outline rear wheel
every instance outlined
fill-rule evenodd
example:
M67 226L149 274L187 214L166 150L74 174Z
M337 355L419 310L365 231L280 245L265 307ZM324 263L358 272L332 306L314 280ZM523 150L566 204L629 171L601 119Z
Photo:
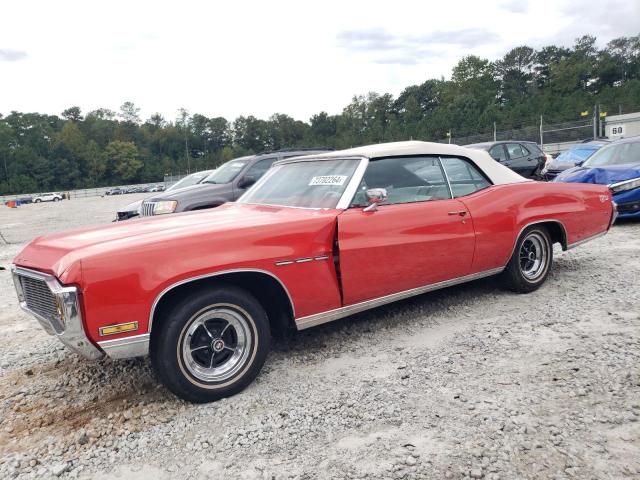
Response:
M553 252L551 240L547 229L543 226L533 226L528 228L520 235L511 258L503 274L507 287L516 292L527 293L536 290L543 284L547 277L553 261Z
M270 347L270 333L267 315L257 300L247 292L235 287L220 287L210 290L201 290L180 301L165 313L165 317L158 319L160 324L154 331L151 346L151 361L156 373L168 389L185 400L200 403L212 401L238 393L254 380L263 365Z
M60 200L60 198L56 197L54 197L53 201L56 202Z
M37 198L39 199L35 199L35 203L40 203L41 201L41 199Z

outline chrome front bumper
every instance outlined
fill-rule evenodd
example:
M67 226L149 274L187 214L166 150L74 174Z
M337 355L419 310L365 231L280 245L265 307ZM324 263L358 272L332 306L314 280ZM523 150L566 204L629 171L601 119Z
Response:
M90 342L84 330L78 292L77 287L61 285L54 276L12 265L12 274L19 302L21 308L35 317L47 333L55 336L65 345L72 350L89 359L95 360L105 356L102 352ZM43 311L37 312L29 306L29 293L23 290L23 279L31 279L37 282L44 282L51 293L51 299L46 298L42 301L52 300L55 304L56 314L47 314ZM41 302L42 292L32 296Z

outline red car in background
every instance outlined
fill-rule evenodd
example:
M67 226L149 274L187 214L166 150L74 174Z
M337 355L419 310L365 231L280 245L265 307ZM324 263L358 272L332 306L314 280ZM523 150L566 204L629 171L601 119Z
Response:
M159 378L176 395L194 402L212 401L239 392L257 376L269 351L271 333L285 328L303 329L410 296L500 273L510 288L518 292L532 292L545 281L552 264L554 242L566 250L608 232L616 212L606 185L542 183L529 181L493 160L487 152L455 146L412 141L377 145L283 160L275 164L239 201L211 210L148 218L44 236L33 241L15 259L14 278L21 306L37 317L44 328L74 350L93 360L104 356L123 358L149 354Z

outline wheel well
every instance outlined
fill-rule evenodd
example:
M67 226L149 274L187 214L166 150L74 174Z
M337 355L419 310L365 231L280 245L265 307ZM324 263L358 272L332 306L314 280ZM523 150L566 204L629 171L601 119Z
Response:
M561 245L563 251L567 250L567 238L565 229L563 225L558 221L545 221L534 224L537 225L542 225L546 227L548 231L551 238L552 244L557 243Z
M179 285L162 294L155 307L149 328L152 337L163 317L163 313L167 312L176 302L195 291L200 291L223 285L232 285L245 290L254 296L260 303L267 313L271 329L273 335L282 336L295 327L293 306L289 296L283 285L274 277L269 274L257 271L242 271L221 274L208 277L195 279Z

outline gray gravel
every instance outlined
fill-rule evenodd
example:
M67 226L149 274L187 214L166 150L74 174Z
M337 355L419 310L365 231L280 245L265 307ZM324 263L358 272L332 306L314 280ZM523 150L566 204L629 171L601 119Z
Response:
M159 480L173 478L309 479L314 478L467 478L502 479L525 478L640 478L640 222L617 224L608 235L569 252L556 251L556 264L546 285L529 296L504 292L493 278L425 295L297 334L292 340L277 343L257 381L240 395L209 405L193 405L177 400L156 382L147 359L91 363L80 359L43 332L35 321L18 310L8 271L0 271L0 331L4 340L0 355L0 478L126 478ZM45 232L110 221L116 207L137 199L132 196L89 199L0 210L0 231L14 244L0 246L0 266L6 267L25 242Z

